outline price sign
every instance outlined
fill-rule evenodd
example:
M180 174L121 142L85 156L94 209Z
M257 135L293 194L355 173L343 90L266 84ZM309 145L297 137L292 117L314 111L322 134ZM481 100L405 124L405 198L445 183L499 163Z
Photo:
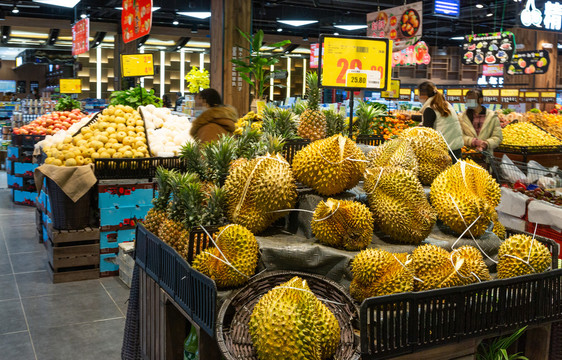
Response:
M519 90L517 89L501 89L501 101L504 103L519 103Z
M129 55L121 55L122 77L149 76L154 75L154 63L152 54L131 54Z
M555 103L556 101L556 92L541 92L541 101L544 103Z
M463 94L462 89L448 89L447 92L447 101L452 102L462 102L463 100Z
M483 101L486 103L498 103L499 101L499 96L500 94L499 89L485 89L482 91L483 97Z
M82 92L81 90L82 84L81 79L60 79L60 93L63 94L77 94Z
M391 70L391 54L392 42L387 39L374 39L362 37L340 36L326 36L322 35L320 39L320 48L323 48L323 54L319 60L321 86L336 88L351 88L377 90L386 90L390 84Z
M534 103L539 102L539 92L526 92L525 95L525 101L527 102Z
M121 16L121 24L124 42L127 43L140 38L149 34L152 26L152 0L122 0L122 6L123 8Z
M399 94L400 94L399 100L405 100L410 101L411 99L411 89L400 88Z
M382 91L380 95L384 98L394 99L398 99L400 94L400 80L391 80L390 86L388 91Z

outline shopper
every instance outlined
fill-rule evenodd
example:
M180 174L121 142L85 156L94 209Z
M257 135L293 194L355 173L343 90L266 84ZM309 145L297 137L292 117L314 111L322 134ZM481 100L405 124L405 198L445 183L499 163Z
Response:
M171 108L172 106L171 100L170 99L167 94L164 94L162 98L163 106L163 107L167 108Z
M475 148L480 151L485 151L492 153L495 148L498 147L502 140L502 129L497 115L494 111L490 110L483 106L483 94L481 90L477 89L473 89L468 91L465 96L467 109L461 114L460 121L462 129L464 145Z
M422 115L412 116L413 120L422 122L421 125L425 127L429 127L434 129L442 134L449 147L449 152L453 162L461 159L462 153L463 140L461 127L456 113L451 104L447 102L442 94L438 92L436 87L432 82L426 81L418 85L419 96L419 100L423 105L421 111Z
M202 91L195 96L195 114L196 118L193 122L191 127L190 134L193 138L197 139L203 143L217 140L223 134L230 134L234 132L235 128L235 124L238 118L237 112L233 107L223 104L220 95L216 90L209 88Z

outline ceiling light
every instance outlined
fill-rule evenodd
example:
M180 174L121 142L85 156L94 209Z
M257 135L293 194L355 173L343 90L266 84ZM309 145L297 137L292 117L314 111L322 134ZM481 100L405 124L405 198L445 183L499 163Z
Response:
M12 8L12 13L17 14L19 13L19 8L18 10L17 6L14 6L13 10Z
M557 46L558 49L562 49L562 44L558 43Z
M463 40L466 38L463 36L459 36L455 37L451 37L450 40Z
M191 33L198 33L198 28L197 24L195 24L192 26Z
M176 19L174 19L172 23L172 24L176 26L179 25L179 21Z
M211 12L178 12L177 14L185 16L192 17L200 19L206 19L210 17L211 17Z
M277 32L282 32L283 30L280 26L278 29L277 27Z
M479 3L478 3L475 5L477 6L475 7L480 9L484 7L485 6Z
M84 12L79 16L83 19L85 19L87 16L88 15Z
M367 28L367 25L335 25L335 27L341 29L345 30L350 31L356 30L363 29Z
M337 32L335 32L334 35L338 36L340 34Z
M152 12L159 10L161 7L152 7ZM123 10L123 8L121 7L116 7L113 9L119 10Z
M81 0L33 0L34 2L48 5L64 7L70 8L74 8L80 1Z
M486 16L489 17L493 16L494 15L493 12L492 13L491 11L487 13Z
M319 22L316 20L276 20L280 23L282 23L288 25L297 27L311 24Z

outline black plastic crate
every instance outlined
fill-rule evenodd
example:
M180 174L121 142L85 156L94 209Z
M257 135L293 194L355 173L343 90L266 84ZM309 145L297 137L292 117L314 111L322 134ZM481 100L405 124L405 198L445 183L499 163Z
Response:
M217 290L215 282L201 273L193 270L191 273L190 285L191 293L189 306L192 312L192 317L197 324L213 338L215 337L216 313Z
M362 359L383 359L411 353L436 346L452 343L471 338L489 335L497 335L517 329L527 325L562 320L562 269L557 269L558 245L549 239L536 237L536 239L547 246L552 253L553 270L541 273L500 280L493 280L475 284L427 291L403 293L366 299L362 304L360 314ZM507 230L508 236L522 232Z
M206 226L204 231L201 227L196 227L191 230L189 234L188 254L187 263L191 264L197 255L202 251L208 247L212 247L213 246L212 242L207 233L214 237L218 230L218 226Z
M356 138L356 143L361 144L372 146L378 146L383 144L385 140L384 138L380 136L368 135L358 135Z
M135 262L140 268L144 270L146 265L146 251L148 239L147 239L149 231L141 224L137 224L135 231Z
M162 242L160 245L160 270L158 280L160 287L173 297L177 287L176 284L176 266L178 255L176 251L168 245Z
M95 175L98 180L117 179L150 179L155 178L157 167L161 166L167 169L176 169L183 172L187 170L186 164L178 157L168 157L166 158L154 157L152 158L118 159L110 158L99 158L94 160L95 170Z
M297 152L299 151L312 142L308 139L293 139L289 140L286 140L285 143L283 150L283 155L289 164L292 164L293 159Z
M176 288L174 292L174 299L179 306L185 311L188 316L192 317L192 310L190 306L190 298L193 291L191 279L191 277L193 270L185 260L178 257L176 263Z
M17 146L23 148L33 149L35 144L45 139L46 135L28 135L16 134L12 134L12 144L13 146Z

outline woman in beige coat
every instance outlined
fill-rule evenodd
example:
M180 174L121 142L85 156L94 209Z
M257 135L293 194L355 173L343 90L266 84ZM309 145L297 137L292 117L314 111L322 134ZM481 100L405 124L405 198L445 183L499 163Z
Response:
M494 111L487 109L482 105L483 101L483 94L479 89L469 90L465 96L467 109L460 115L460 121L463 134L463 141L465 146L474 148L480 151L486 151L492 153L494 149L498 147L502 140L502 131L498 117Z

